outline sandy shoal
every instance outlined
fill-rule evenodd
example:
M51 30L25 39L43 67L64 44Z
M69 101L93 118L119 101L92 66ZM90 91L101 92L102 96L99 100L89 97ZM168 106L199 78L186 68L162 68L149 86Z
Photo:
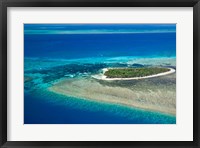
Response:
M130 106L131 107L135 107L143 109L161 112L173 115L177 114L176 113L176 86L175 81L176 74L171 74L173 75L166 76L158 79L158 78L139 80L135 80L123 82L122 81L118 82L114 82L98 80L90 78L72 79L68 80L64 80L55 84L48 89L55 93L61 94L63 95L76 97L86 99L102 102L105 102Z

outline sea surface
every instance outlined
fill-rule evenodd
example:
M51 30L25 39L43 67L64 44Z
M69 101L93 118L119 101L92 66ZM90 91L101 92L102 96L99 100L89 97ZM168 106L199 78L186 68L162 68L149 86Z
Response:
M109 33L101 33L97 32L93 33L49 33L34 33L34 28L39 26L29 25L25 26L24 43L24 75L25 79L24 88L24 123L27 124L172 124L176 123L176 117L172 115L129 107L117 104L111 104L103 102L97 102L84 99L61 95L48 91L48 87L64 79L83 78L91 77L91 75L99 73L102 68L109 67L140 67L152 65L152 61L147 64L136 61L141 61L140 59L165 59L164 66L176 66L169 64L167 59L176 58L176 32L157 32L129 33L125 32ZM47 28L52 31L56 28L47 26L42 26L43 28ZM26 33L31 30L31 28L33 33ZM61 28L64 26L56 26ZM157 61L155 60L155 66Z
M176 50L174 50L176 47L176 33L146 33L130 34L132 33L127 34L119 33L121 34L114 33L116 34L41 34L26 34L24 39L25 51L24 50L25 57L52 58L74 59L75 58L98 57L105 57L138 56L163 56L168 57L176 55Z

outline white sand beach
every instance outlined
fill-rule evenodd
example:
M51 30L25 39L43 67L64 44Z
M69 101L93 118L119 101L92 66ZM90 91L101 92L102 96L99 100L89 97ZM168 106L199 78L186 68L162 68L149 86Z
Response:
M168 68L169 70L169 71L153 75L141 77L126 78L106 78L108 77L104 75L106 71L110 70L108 69L113 69L111 68L105 68L101 70L104 72L96 75L92 75L93 78L101 80L113 81L116 80L136 80L150 78L162 76L174 73L176 70L172 68Z

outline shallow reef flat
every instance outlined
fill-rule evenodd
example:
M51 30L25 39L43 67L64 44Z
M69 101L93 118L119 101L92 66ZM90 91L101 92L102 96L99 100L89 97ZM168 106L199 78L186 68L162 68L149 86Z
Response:
M126 63L130 65L135 63L139 63L145 65L155 65L160 66L158 65L162 66L166 66L170 67L168 66L174 66L175 68L176 64L176 58L174 57L166 57L158 58L160 57L157 57L153 58L139 58L131 59Z
M99 80L91 78L78 78L66 79L59 82L55 83L50 87L48 89L53 92L59 94L70 96L102 102L106 102L114 104L119 104L142 109L160 112L176 116L176 73L172 74L148 79L135 80L125 81L107 81Z

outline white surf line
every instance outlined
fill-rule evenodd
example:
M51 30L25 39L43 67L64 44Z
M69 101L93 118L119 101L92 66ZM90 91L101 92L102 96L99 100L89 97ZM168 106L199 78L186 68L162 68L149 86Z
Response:
M108 77L104 75L105 72L108 71L108 68L103 68L105 69L101 69L103 70L103 74L96 75L91 76L96 79L103 80L111 81L116 80L136 80L150 78L162 76L174 73L176 70L172 68L167 68L171 70L166 72L165 72L153 75L152 75L141 77L126 78L106 78Z

